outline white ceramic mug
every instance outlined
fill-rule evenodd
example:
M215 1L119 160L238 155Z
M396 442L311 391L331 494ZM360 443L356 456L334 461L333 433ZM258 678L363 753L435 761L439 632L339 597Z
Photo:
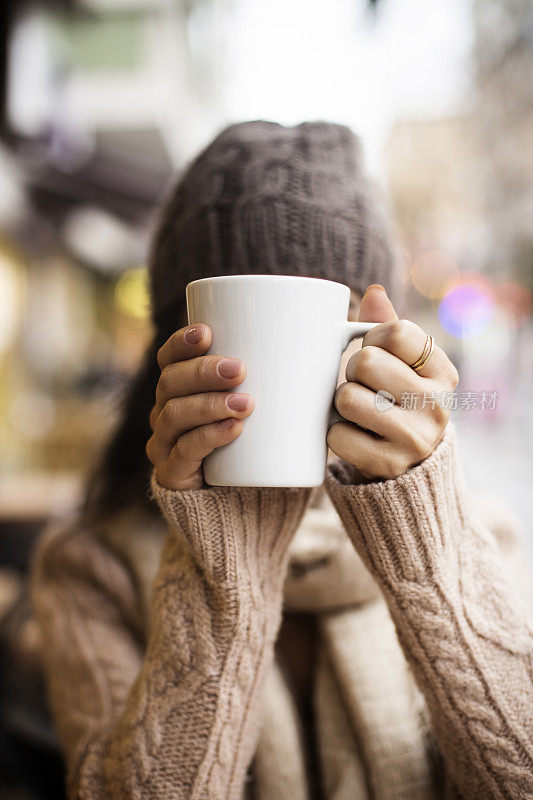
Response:
M283 487L309 487L321 485L324 481L327 457L326 439L342 353L350 340L363 336L375 323L347 322L350 294L348 286L328 280L295 276L260 275L233 275L195 280L187 285L186 292L189 324L204 322L211 327L213 338L208 353L243 359L248 370L244 382L233 391L250 393L255 398L255 407L236 440L215 450L204 460L204 476L207 484L222 486Z

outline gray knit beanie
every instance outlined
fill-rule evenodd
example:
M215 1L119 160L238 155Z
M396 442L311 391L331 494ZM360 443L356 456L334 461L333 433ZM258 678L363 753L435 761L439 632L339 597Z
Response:
M363 170L360 143L352 132L344 126L322 122L307 122L291 128L263 120L234 125L226 129L194 160L176 186L165 208L154 243L150 267L152 311L155 324L161 330L170 330L179 323L176 315L184 313L186 284L194 279L229 274L277 274L319 277L341 282L362 293L369 284L382 283L394 299L397 288L397 256L384 215L380 211Z

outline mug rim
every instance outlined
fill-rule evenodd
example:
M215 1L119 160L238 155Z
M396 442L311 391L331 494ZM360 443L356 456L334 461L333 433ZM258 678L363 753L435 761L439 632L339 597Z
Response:
M292 281L296 279L300 281L311 281L315 284L318 282L341 287L350 291L350 287L340 282L324 278L317 278L309 276L293 275L261 274L252 273L252 274L240 274L234 274L218 276L210 276L192 281L186 285L186 289L192 286L208 282L222 282L240 280L248 280L250 279L282 281L288 280Z

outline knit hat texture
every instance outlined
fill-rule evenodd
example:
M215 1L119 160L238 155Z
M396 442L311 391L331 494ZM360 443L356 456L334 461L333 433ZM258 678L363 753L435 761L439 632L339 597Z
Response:
M164 209L152 254L150 274L153 318L157 326L166 327L164 320L184 309L186 284L195 279L230 274L271 274L312 276L339 281L362 293L370 283L382 283L394 299L397 287L397 255L386 220L363 170L361 148L358 138L345 126L322 122L307 122L290 128L264 120L235 124L223 131L191 164L175 187Z

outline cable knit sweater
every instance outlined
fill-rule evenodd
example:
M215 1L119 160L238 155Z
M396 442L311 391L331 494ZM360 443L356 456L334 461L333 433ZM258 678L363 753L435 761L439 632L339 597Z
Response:
M48 533L37 552L33 578L33 598L43 634L46 673L57 730L67 759L69 796L83 800L144 798L236 800L249 790L246 774L257 748L263 719L277 714L261 704L280 623L290 544L309 504L311 490L213 487L186 491L164 490L153 478L152 493L169 525L148 610L140 600L141 593L125 556L110 538L79 528ZM515 593L496 542L469 505L456 462L454 436L449 430L431 457L396 480L352 486L349 466L339 461L328 467L325 487L351 541L377 584L427 709L450 796L473 800L533 798L533 639L523 603ZM422 797L422 791L379 790L379 781L360 780L361 792L345 794L326 780L321 787L323 797ZM350 645L346 614L334 621L340 644ZM345 692L339 683L338 705L352 706L349 684ZM371 611L367 623L375 637L380 613ZM373 751L363 743L359 755L364 768ZM276 800L307 796L288 790ZM359 780L355 765L351 781ZM342 721L330 722L332 732Z

